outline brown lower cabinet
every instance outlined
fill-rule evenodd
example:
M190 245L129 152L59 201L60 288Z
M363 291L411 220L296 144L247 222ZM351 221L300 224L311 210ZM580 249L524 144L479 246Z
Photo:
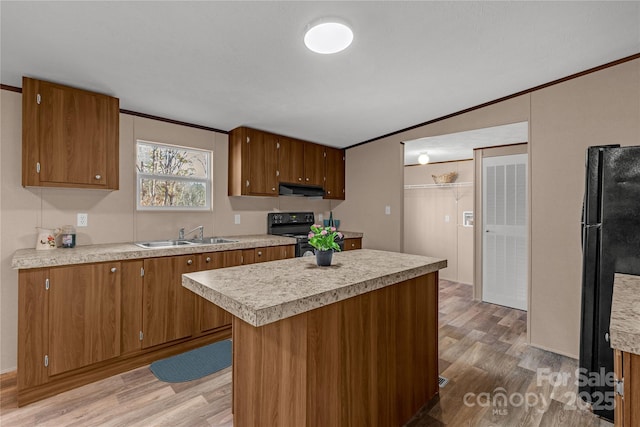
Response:
M179 339L190 337L193 333L195 294L181 285L181 275L199 270L198 254L187 255L168 257L145 259L144 266L143 307L142 305L143 321L142 348L147 348Z
M50 287L49 291L49 343L48 360L49 375L53 376L112 358L120 355L120 317L121 299L120 262L51 268L49 272Z
M19 270L18 351L18 405L23 405L184 351L231 337L231 315L181 286L181 275L188 272L293 257L294 245L196 254L23 270Z
M615 396L615 408L614 423L615 427L632 427L640 425L640 355L625 352L618 350L614 350L615 354L614 359L614 367L616 383L622 380L622 390L617 390ZM618 393L622 391L622 394Z
M344 249L342 250L349 250L362 249L362 238L345 238L344 241Z
M208 301L200 296L196 296L197 302L196 313L198 314L196 319L197 331L200 334L223 327L227 327L231 325L232 315L223 309ZM200 259L200 270L208 270L242 265L243 259L242 254L243 250L233 250L235 251L218 252L201 254Z

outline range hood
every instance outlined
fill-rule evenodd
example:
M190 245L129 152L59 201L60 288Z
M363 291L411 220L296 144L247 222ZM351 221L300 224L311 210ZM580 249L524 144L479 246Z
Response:
M289 196L308 197L313 197L322 198L324 195L324 189L319 186L306 185L290 184L279 184L279 195Z

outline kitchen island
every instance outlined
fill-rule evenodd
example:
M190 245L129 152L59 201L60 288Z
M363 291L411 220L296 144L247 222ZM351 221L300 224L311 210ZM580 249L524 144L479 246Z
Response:
M317 267L313 257L296 258L266 263L193 273L183 275L183 286L233 314L233 409L235 426L401 426L438 392L437 345L438 311L438 270L446 267L446 260L375 250L358 250L334 254L333 266Z

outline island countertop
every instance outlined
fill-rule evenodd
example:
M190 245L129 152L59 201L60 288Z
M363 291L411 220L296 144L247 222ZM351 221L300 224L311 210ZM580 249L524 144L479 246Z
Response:
M640 291L640 276L622 274L616 273L614 282L610 324L610 344L612 348L635 354L640 355Z
M252 325L258 327L330 304L446 268L447 260L387 251L362 249L333 253L333 264L329 267L317 267L315 257L304 257L184 274L182 280L183 286Z

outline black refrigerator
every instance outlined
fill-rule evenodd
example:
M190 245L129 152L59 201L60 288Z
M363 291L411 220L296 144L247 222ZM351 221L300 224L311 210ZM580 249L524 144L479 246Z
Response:
M586 178L582 220L582 252L583 256L580 347L579 396L591 404L595 414L613 421L613 352L609 343L609 330L614 274L618 272L640 276L640 146L621 147L617 145L588 147L586 155Z

